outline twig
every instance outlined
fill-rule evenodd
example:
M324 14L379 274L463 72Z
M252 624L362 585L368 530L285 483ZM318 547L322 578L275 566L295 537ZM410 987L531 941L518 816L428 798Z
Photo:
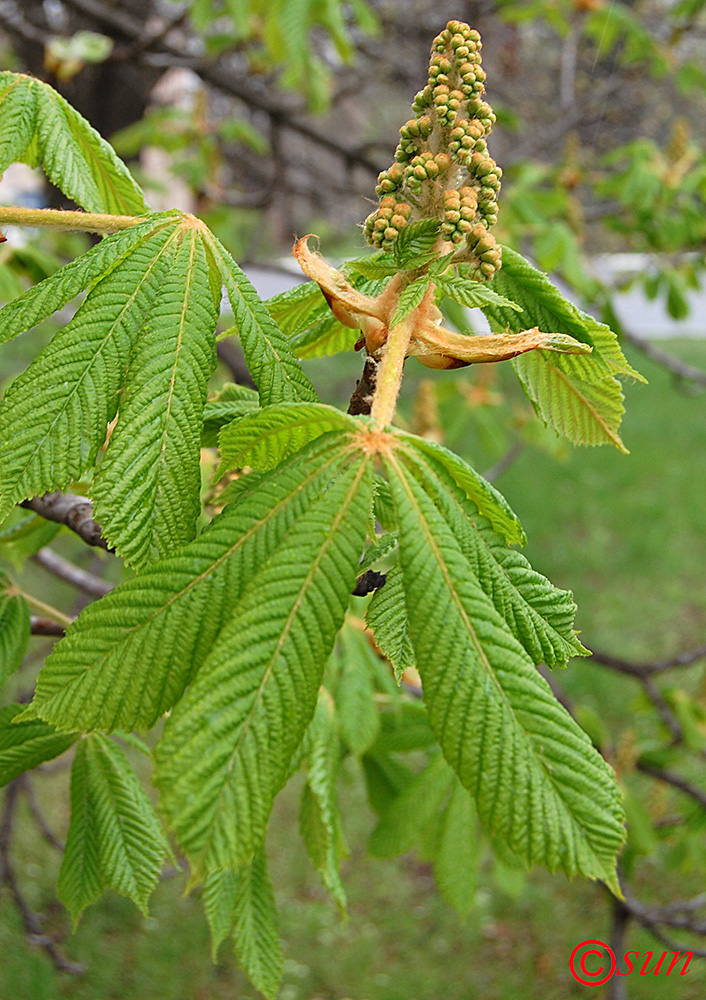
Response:
M12 835L13 824L19 792L23 785L23 775L9 784L6 789L5 806L0 827L0 879L9 889L17 906L27 938L32 943L44 949L50 957L57 969L77 975L83 974L84 970L82 966L67 959L59 952L53 940L42 931L40 916L31 909L21 891L10 862L9 854Z
M91 501L87 498L69 493L54 492L22 502L20 506L30 509L44 518L51 521L63 524L81 537L83 541L90 545L102 548L109 551L108 546L101 533L101 528L93 518Z
M682 379L706 387L706 372L696 367L682 361L665 352L642 337L624 329L622 333L625 338L644 353L648 357Z
M349 402L348 413L352 415L370 415L372 403L377 381L377 376L380 362L371 356L366 356L362 376L356 383L356 387Z
M376 176L382 167L364 156L356 149L348 148L329 136L319 133L308 125L294 117L291 110L269 100L227 69L216 64L198 60L190 65L202 78L217 88L243 101L251 108L264 112L277 126L299 134L321 147L337 155L349 166L359 166ZM144 25L137 19L118 7L109 7L96 0L66 0L67 5L118 31L127 38L138 39L144 34ZM162 39L151 44L156 51L180 59L190 59L192 54Z
M41 549L32 557L34 561L56 576L68 582L89 594L99 597L104 596L113 589L114 585L103 580L94 574L79 567L59 555L50 548L46 547Z
M483 477L488 481L492 482L499 478L517 459L524 449L524 443L521 441L516 441L500 459L483 473Z
M671 771L658 768L639 760L636 762L636 769L678 789L696 801L702 808L706 809L706 792L679 775Z
M609 655L596 650L591 650L593 661L623 673L638 677L646 676L662 672L672 668L689 666L706 656L706 644L693 650L682 653L670 658L645 664L639 664Z
M25 775L25 779L22 784L22 789L35 822L45 840L58 851L63 853L66 845L56 837L48 825L44 816L39 806L34 788L29 777Z
M626 953L625 940L627 929L631 916L630 911L621 900L611 896L611 913L612 919L611 923L610 946L617 959L620 968L622 956ZM625 980L622 976L614 975L609 983L607 1000L627 1000L627 994Z
M65 634L65 626L49 618L44 617L30 616L30 630L32 635L43 636L55 636L60 637Z
M2 2L0 6L0 23L8 29L10 33L15 33L24 40L44 47L51 37L49 34L24 19L18 10L16 3Z
M672 735L674 743L681 743L684 739L684 733L681 724L672 711L659 690L650 676L643 676L640 681L646 693Z

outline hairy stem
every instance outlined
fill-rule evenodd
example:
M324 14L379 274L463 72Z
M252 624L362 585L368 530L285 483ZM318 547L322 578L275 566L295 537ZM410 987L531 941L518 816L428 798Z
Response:
M403 368L413 330L412 316L411 315L391 329L382 351L382 359L378 370L377 385L373 399L370 414L379 428L386 427L391 423L395 410L403 373Z
M63 230L97 233L110 233L127 229L144 221L144 217L122 216L74 211L68 211L49 209L36 209L14 206L0 206L0 226L14 225L32 227L46 227Z

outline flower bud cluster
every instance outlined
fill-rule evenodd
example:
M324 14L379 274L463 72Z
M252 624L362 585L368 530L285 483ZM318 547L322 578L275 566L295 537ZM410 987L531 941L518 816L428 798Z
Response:
M468 252L463 259L470 262L478 280L488 280L500 265L500 253L489 230L497 221L497 200L502 172L488 154L486 139L495 121L492 109L482 98L485 88L485 73L481 65L481 43L479 34L460 21L451 21L433 42L427 86L416 97L413 106L416 116L402 126L394 164L379 175L376 191L380 199L380 207L367 218L364 228L366 239L375 247L391 250L399 232L411 219L438 218L442 224L441 233L443 240L460 246L467 244ZM483 240L477 239L478 251L471 244L471 234L480 226L484 231Z

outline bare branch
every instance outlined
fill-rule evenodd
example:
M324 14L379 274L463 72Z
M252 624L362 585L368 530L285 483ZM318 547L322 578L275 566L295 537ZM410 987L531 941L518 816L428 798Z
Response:
M101 533L101 528L93 518L91 501L87 498L69 493L53 492L40 497L35 497L23 502L19 505L33 511L48 520L65 525L81 537L83 541L92 546L103 548L107 551L111 551Z
M679 775L671 771L658 768L644 762L638 760L636 766L638 770L653 777L678 789L696 801L702 808L706 809L706 792Z
M609 655L596 650L591 650L593 661L623 673L640 678L646 676L662 672L672 668L689 666L706 656L706 644L693 650L682 653L670 658L643 664L639 664Z
M706 387L706 372L678 359L657 347L644 338L623 329L622 333L625 338L644 353L648 357L683 380L694 383L700 386Z
M32 558L36 562L54 575L93 596L102 597L114 589L114 585L103 580L94 574L79 567L59 555L50 548L46 547L39 550Z
M45 950L52 960L57 969L77 975L81 974L85 971L82 966L67 959L60 953L52 939L42 931L41 917L31 909L21 891L12 867L9 854L18 795L24 783L24 775L7 785L3 816L0 825L0 881L7 886L14 899L21 917L24 929L29 941Z
M349 402L348 413L354 415L370 415L372 401L376 386L379 362L371 356L366 356L362 376L356 383L356 387Z
M32 635L43 636L54 636L61 637L65 634L65 630L64 626L50 618L42 617L30 616L30 629Z
M22 789L35 822L45 840L58 851L63 853L65 848L65 844L55 836L48 824L39 806L34 787L28 775L24 775L25 780L23 780Z
M217 343L217 354L218 358L229 370L234 380L237 384L253 388L257 388L248 369L243 355L232 341L226 339Z

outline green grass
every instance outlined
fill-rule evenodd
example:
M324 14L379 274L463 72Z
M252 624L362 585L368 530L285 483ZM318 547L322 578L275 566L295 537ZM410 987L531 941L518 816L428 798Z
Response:
M481 874L475 907L464 926L438 896L429 867L413 855L391 861L365 857L365 843L374 822L366 805L359 774L352 762L346 769L340 797L351 854L343 866L351 913L342 923L307 860L297 832L296 786L286 789L277 802L268 845L281 914L286 966L282 1000L542 1000L571 1000L587 994L569 975L567 957L578 941L609 935L609 911L601 888L538 872L528 877L486 866ZM633 658L652 659L703 643L706 632L706 532L704 528L706 485L706 395L691 398L674 391L667 373L634 354L630 359L650 380L649 386L628 385L624 437L630 456L605 449L575 449L561 461L537 449L527 449L498 483L525 524L529 539L527 555L552 581L575 591L583 640L594 647ZM183 876L163 880L155 894L149 918L113 894L88 910L73 937L68 916L52 899L59 862L23 813L13 857L30 904L48 914L46 931L60 936L65 953L88 968L80 979L55 972L44 952L25 941L10 899L0 901L0 999L5 1000L137 1000L241 1000L255 997L224 944L217 965L210 964L208 934L197 897L183 895ZM573 660L560 680L577 704L590 707L609 726L617 744L627 744L638 705L636 685L584 660ZM664 871L662 854L641 862L636 875L644 898L668 900L700 890L705 874L703 859ZM629 1000L701 1000L706 993L706 963L694 963L684 977L630 977ZM65 832L68 817L65 778L41 777L35 781L54 829ZM661 953L662 946L632 926L628 947ZM688 343L674 348L706 368L706 343ZM347 393L351 379L328 382L330 395ZM689 674L702 687L703 667ZM479 443L469 439L465 450L479 453ZM313 373L333 371L326 363ZM603 987L590 996L606 997Z

